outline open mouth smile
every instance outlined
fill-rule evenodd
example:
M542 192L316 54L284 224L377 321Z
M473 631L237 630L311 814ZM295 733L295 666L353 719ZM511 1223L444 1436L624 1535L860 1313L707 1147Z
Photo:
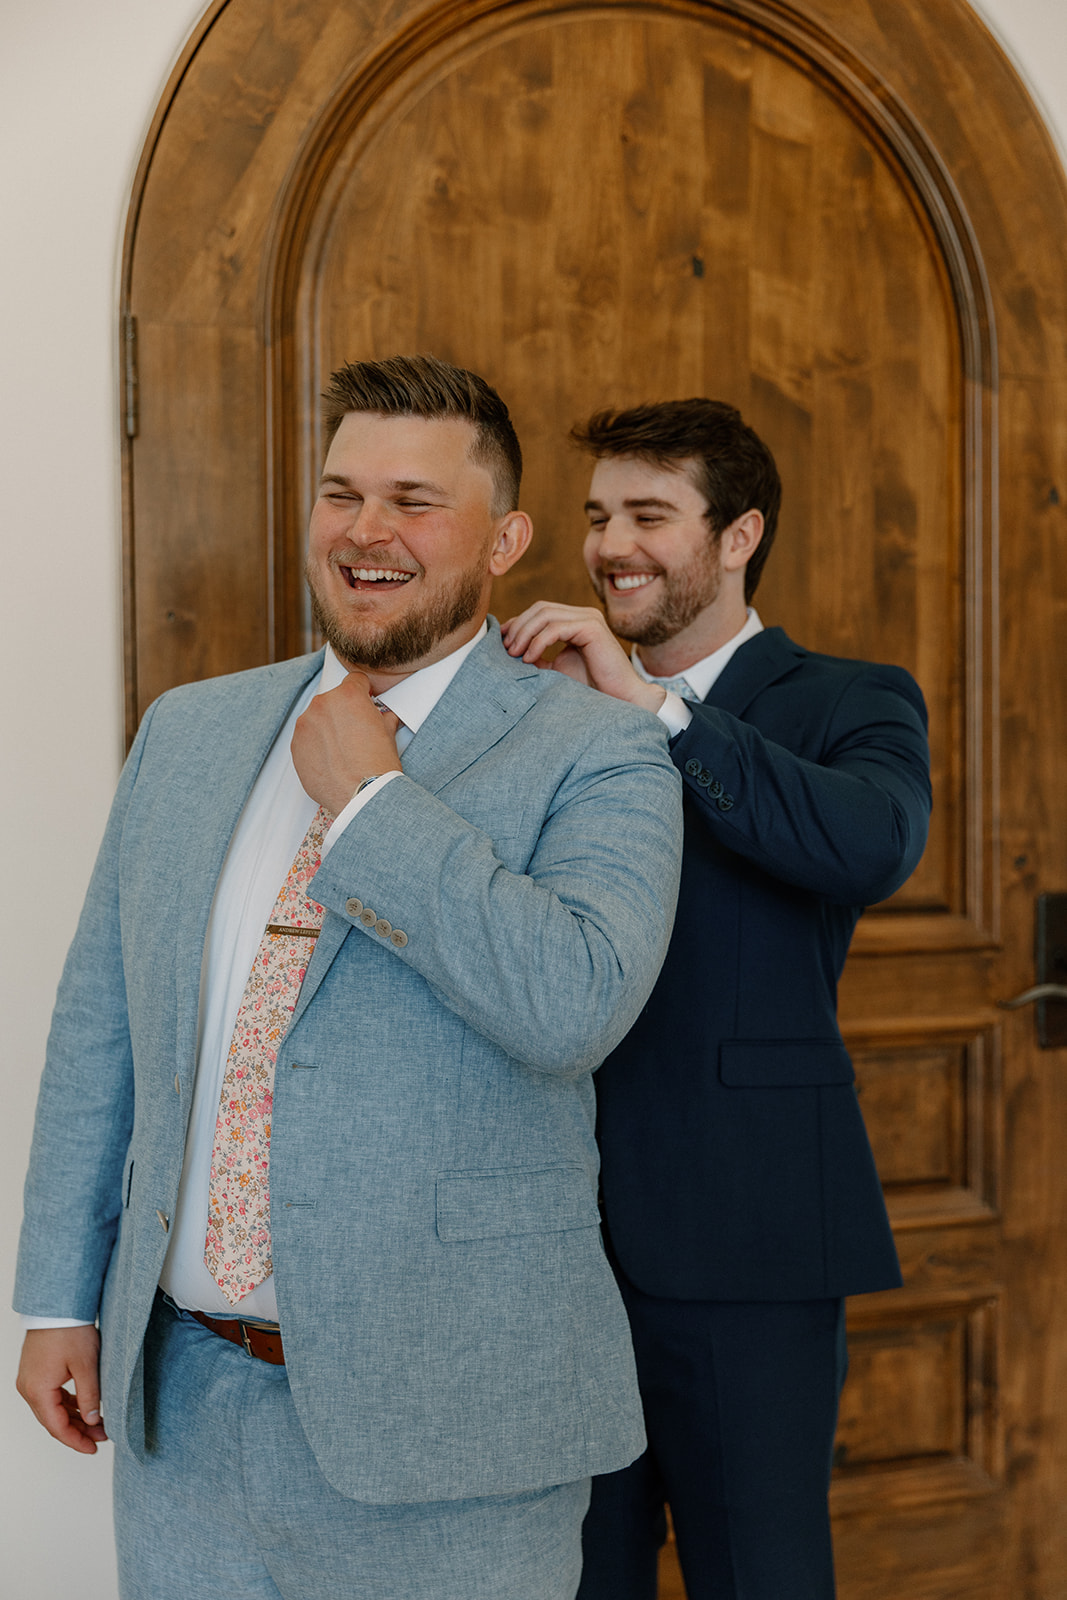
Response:
M617 593L629 593L647 586L653 582L660 575L653 572L631 572L606 573L607 580L612 590Z
M398 588L403 586L416 576L416 573L397 569L341 565L340 570L349 587L356 590L370 587L377 588Z

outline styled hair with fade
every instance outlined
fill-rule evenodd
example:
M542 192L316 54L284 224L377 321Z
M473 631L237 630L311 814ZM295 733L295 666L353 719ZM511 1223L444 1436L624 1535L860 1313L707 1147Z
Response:
M752 600L776 532L782 485L772 453L759 437L743 420L739 410L725 403L698 396L690 399L641 405L624 410L605 409L570 430L571 439L598 459L632 455L653 465L671 467L685 459L695 462L694 485L707 501L706 517L716 541L730 524L749 510L760 510L764 519L764 533L745 571L745 601Z
M348 363L332 373L324 398L323 418L327 449L348 413L368 413L386 416L414 416L431 420L453 418L469 421L474 429L470 458L488 470L494 482L493 514L498 517L517 508L522 469L521 449L506 405L497 393L481 376L426 354Z

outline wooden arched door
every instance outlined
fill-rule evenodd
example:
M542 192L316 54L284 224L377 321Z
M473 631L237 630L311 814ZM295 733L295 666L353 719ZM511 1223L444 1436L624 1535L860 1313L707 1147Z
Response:
M319 453L316 395L340 360L426 349L484 372L511 404L529 461L524 500L538 527L535 549L500 588L501 616L542 595L585 599L578 553L585 466L563 443L567 423L603 403L708 393L737 402L778 455L785 483L783 527L758 600L763 614L815 648L903 663L918 675L930 703L937 801L930 850L911 884L861 921L841 1008L907 1274L904 1292L856 1301L834 1497L843 1600L1051 1597L1067 1589L1067 1419L1059 1378L1067 1359L1067 1081L1064 1052L1038 1053L1027 1016L1004 1021L994 1002L1030 983L1034 894L1067 885L1067 803L1060 765L1067 683L1061 458L1067 390L1067 190L1045 132L1005 60L963 0L366 0L223 0L208 11L160 105L135 185L125 252L127 623L131 720L167 685L296 653L311 642L299 567Z

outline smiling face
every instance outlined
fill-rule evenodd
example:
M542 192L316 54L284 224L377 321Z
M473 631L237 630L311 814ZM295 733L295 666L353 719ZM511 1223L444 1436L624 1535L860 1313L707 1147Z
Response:
M457 418L430 419L357 412L346 414L331 442L310 523L306 571L316 623L345 664L397 679L446 656L475 635L487 613L492 580L518 561L530 538L530 521L521 511L493 517L494 484L488 470L471 459L474 425Z
M610 627L620 637L653 648L691 632L700 641L708 632L721 598L735 600L732 591L722 597L723 573L721 539L713 533L707 517L707 502L688 474L689 462L680 461L676 470L626 456L597 460L586 507L589 527L582 554L593 586L603 603Z

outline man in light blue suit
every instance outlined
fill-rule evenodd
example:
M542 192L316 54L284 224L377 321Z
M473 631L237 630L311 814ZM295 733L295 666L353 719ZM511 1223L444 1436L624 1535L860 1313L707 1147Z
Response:
M168 692L147 713L127 763L57 1001L31 1159L16 1301L29 1323L18 1386L48 1431L75 1450L94 1453L107 1425L116 1449L116 1519L123 1598L369 1596L376 1600L572 1600L590 1475L621 1468L643 1448L640 1410L625 1315L599 1240L591 1073L641 1011L664 955L678 886L680 789L656 718L509 657L487 612L491 583L525 552L531 523L516 507L521 458L505 405L481 379L427 357L343 367L327 395L330 447L310 529L308 579L326 653Z

